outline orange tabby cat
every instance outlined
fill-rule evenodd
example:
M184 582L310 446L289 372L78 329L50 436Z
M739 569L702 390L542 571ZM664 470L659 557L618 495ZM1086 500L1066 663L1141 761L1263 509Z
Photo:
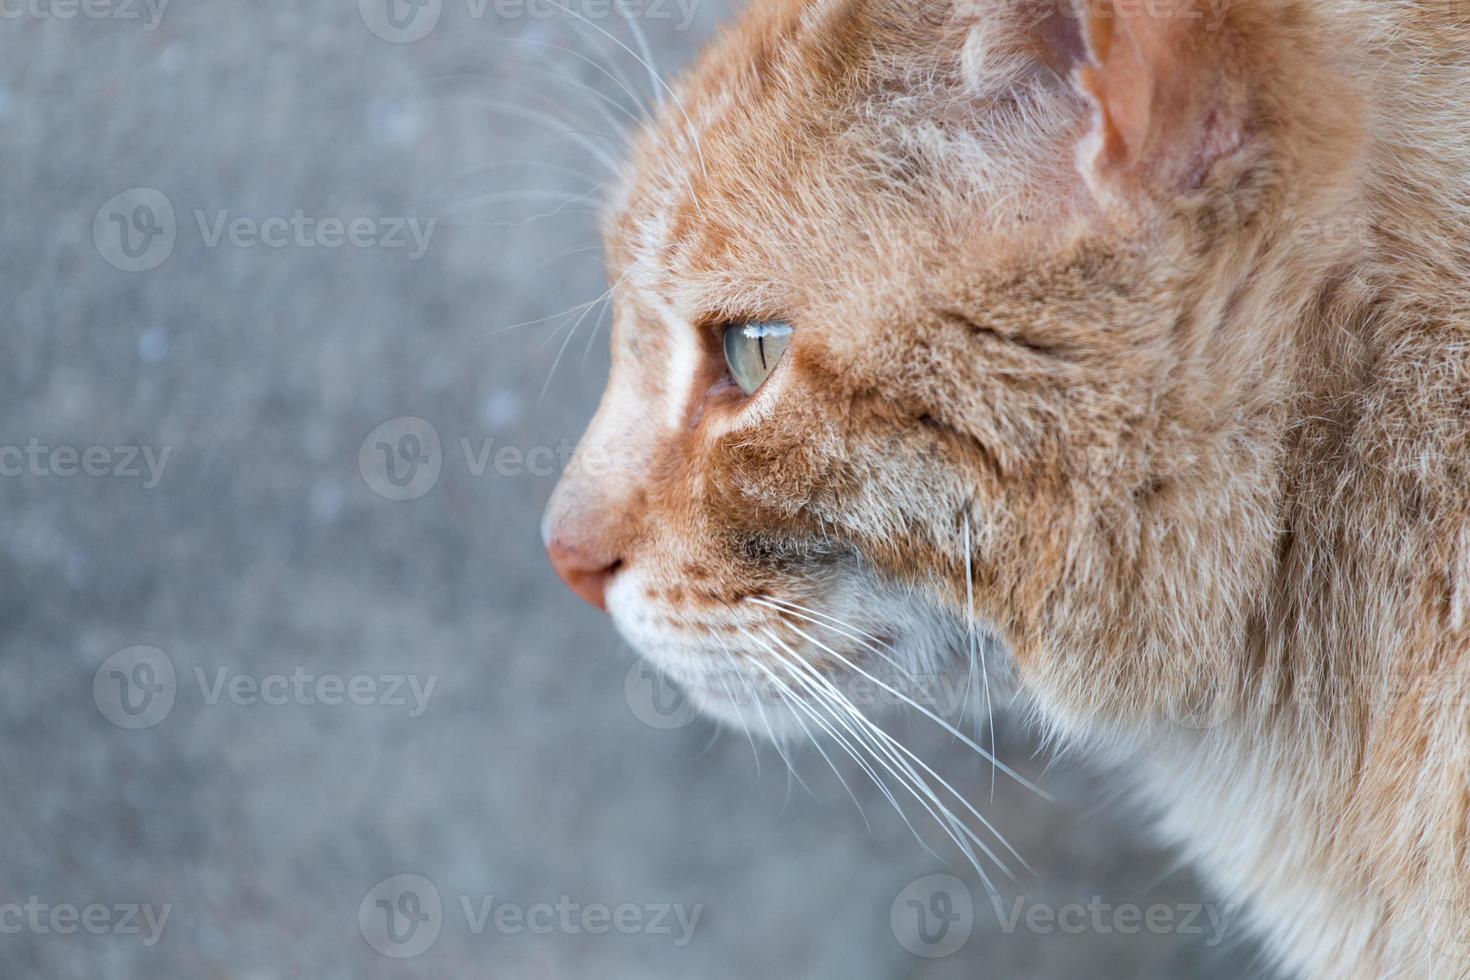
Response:
M1311 977L1470 976L1470 5L1462 0L978 0L958 7L919 0L760 0L712 47L640 140L607 226L617 299L612 376L602 405L548 511L544 534L558 572L711 713L733 720L744 709L721 691L731 668L792 698L768 719L774 733L823 717L827 686L888 658L916 670L963 661L971 613L1010 654L1012 675L1056 732L1153 763L1133 768L1164 812L1163 826L1226 895L1250 898L1251 920L1285 967Z

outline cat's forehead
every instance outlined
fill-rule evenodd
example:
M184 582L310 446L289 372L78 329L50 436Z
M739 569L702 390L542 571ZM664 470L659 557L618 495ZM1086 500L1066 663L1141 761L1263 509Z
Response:
M672 93L640 136L608 215L607 233L620 276L638 292L717 289L754 282L749 266L770 267L772 256L791 243L792 227L804 217L793 194L822 180L823 158L833 152L830 137L841 99L830 83L843 57L830 46L824 60L801 56L819 35L827 35L838 12L860 6L863 0L781 0L760 4L715 45ZM676 306L693 297L667 296Z
M979 223L995 217L987 201L1008 201L1005 222L1026 211L1042 135L1059 124L1024 94L1038 79L1007 69L1003 79L993 73L1007 61L994 53L1010 43L998 28L958 16L953 7L897 0L779 0L758 3L688 73L639 139L606 223L614 277L640 295L653 295L686 315L779 316L814 290L874 286L874 279L903 277L953 251L956 241L980 242Z

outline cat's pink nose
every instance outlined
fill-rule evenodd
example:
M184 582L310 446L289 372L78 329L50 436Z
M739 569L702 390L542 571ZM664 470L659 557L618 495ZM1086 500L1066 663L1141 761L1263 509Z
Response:
M577 595L595 607L606 612L606 592L608 585L623 563L620 559L609 559L589 554L553 536L547 543L547 551L554 569L565 584Z

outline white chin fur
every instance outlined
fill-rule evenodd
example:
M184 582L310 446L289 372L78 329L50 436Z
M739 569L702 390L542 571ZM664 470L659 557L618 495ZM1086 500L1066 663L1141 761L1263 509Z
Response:
M788 705L773 703L754 694L740 694L733 700L723 692L693 687L686 689L686 695L697 710L704 716L726 727L739 731L748 731L754 735L781 742L806 738L806 732L802 727L802 722L815 733L817 728L805 713Z
M823 736L821 721L835 724L829 706L807 693L803 700L807 710L785 703L804 686L794 676L790 661L825 662L823 676L869 717L900 702L897 695L881 687L887 683L939 715L949 715L964 693L953 685L965 682L968 643L963 625L911 593L900 592L859 571L834 577L822 602L782 611L760 603L746 603L728 610L704 611L702 624L674 626L670 622L690 623L688 610L668 608L648 599L639 570L630 569L615 580L608 594L608 607L622 636L653 666L680 688L699 712L724 725L778 741ZM796 635L776 657L768 638L784 624ZM893 644L877 653L865 636L892 637Z

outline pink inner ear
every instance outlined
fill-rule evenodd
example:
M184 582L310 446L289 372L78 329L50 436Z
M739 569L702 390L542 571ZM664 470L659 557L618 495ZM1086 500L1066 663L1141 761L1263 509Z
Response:
M1215 109L1209 109L1203 123L1204 137L1189 167L1187 185L1190 189L1196 189L1202 185L1216 161L1238 150L1245 142L1244 130L1239 121L1227 119L1223 113Z
M1179 90L1187 92L1189 82L1173 62L1169 27L1164 18L1136 16L1122 17L1104 3L1101 13L1088 14L1087 37L1093 63L1079 72L1079 80L1097 108L1102 139L1102 162L1117 168L1132 168L1146 161L1157 123L1161 123L1155 101L1170 101L1170 95Z
M1078 88L1091 99L1095 109L1094 131L1098 144L1095 158L1088 162L1099 179L1130 175L1134 181L1144 180L1160 189L1165 185L1181 189L1200 186L1217 160L1240 146L1242 126L1223 105L1210 104L1221 80L1219 39L1200 36L1202 20L1188 7L1152 14L1148 4L1130 6L1126 13L1107 0L1087 0L1083 34L1089 56L1074 76Z
M1045 64L1063 78L1067 78L1088 61L1088 51L1080 19L1060 5L1047 5L1047 9L1038 25L1036 36L1042 47Z

